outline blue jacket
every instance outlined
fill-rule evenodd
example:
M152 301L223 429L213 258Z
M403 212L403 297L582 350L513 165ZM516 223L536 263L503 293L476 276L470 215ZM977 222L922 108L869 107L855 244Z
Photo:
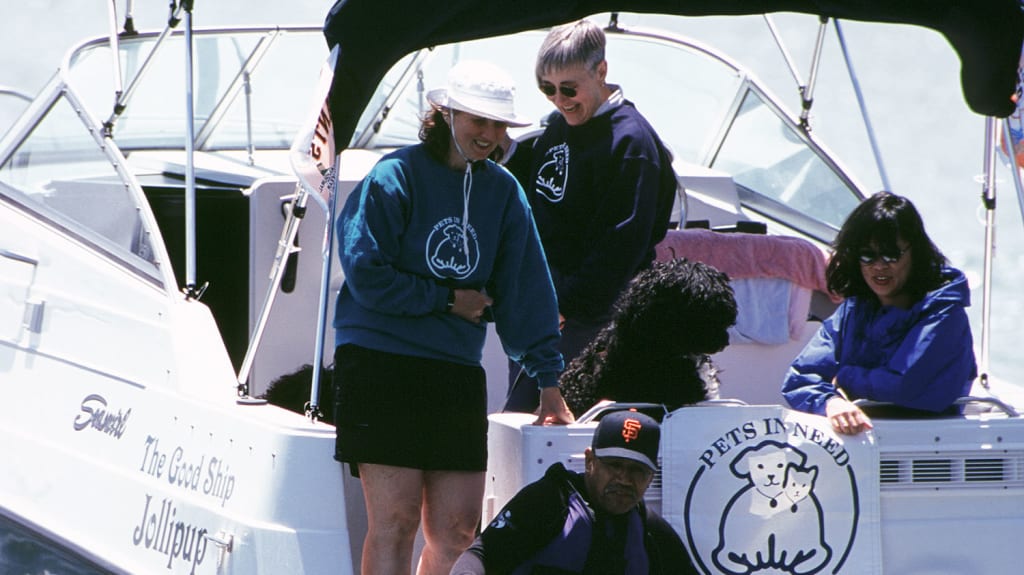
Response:
M826 400L838 394L832 382L835 378L850 400L861 398L892 403L904 407L934 412L945 412L959 396L968 395L977 372L971 332L965 308L970 305L970 294L966 278L958 269L946 268L942 272L946 282L906 310L855 297L847 298L822 325L818 332L792 364L782 387L783 394L790 406L797 410L824 415Z
M490 308L506 353L523 364L542 386L555 386L563 364L558 348L558 315L554 291L541 244L524 193L510 173L491 161L480 162L473 168L467 222L464 227L464 174L433 159L422 144L401 149L383 157L349 196L336 222L340 257L345 280L338 294L334 321L336 346L349 343L380 351L478 366L481 360L487 325L471 323L445 310L449 288L470 288L485 291L495 302Z

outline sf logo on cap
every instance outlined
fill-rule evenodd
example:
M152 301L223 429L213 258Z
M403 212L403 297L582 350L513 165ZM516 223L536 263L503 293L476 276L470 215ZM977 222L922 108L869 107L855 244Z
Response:
M638 438L642 425L637 419L627 419L623 421L622 435L627 443Z

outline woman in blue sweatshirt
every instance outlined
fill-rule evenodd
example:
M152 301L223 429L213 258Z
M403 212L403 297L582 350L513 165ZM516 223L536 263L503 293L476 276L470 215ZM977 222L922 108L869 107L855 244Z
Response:
M872 427L869 417L852 401L861 398L884 402L922 412L956 412L954 400L968 394L977 372L970 328L965 308L970 305L970 293L964 273L953 268L927 235L921 217L909 199L886 192L876 193L853 210L836 238L827 273L828 289L846 298L792 364L781 391L792 408L827 416L837 433L854 434Z
M420 517L426 542L419 560L420 573L447 573L455 559L472 542L481 511L486 463L486 383L481 361L487 321L494 321L506 353L519 361L541 382L539 423L570 423L573 419L556 385L563 363L559 350L558 309L544 254L523 190L508 171L489 160L509 125L522 126L513 109L514 85L505 73L483 62L463 61L450 71L447 87L427 94L433 107L421 126L420 143L384 156L348 198L336 222L345 279L338 296L335 315L336 459L349 464L362 481L368 516L368 532L362 553L362 573L407 572Z

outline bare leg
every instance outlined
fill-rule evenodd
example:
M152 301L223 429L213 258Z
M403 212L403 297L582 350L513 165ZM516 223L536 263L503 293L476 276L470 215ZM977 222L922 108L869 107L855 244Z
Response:
M415 538L419 523L424 489L424 472L420 470L386 465L359 463L359 469L367 512L368 527L363 546L361 569L362 575L388 575L409 574Z
M484 486L484 472L436 471L426 471L425 476L424 501L422 514L425 545L418 564L417 575L447 575L458 558L473 541L481 517Z

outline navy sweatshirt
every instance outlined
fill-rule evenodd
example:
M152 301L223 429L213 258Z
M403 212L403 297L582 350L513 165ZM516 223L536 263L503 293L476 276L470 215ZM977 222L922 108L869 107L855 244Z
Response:
M622 99L621 92L617 90L593 118L579 126L569 126L561 115L556 115L534 146L533 188L528 194L547 257L558 298L560 312L567 318L594 321L606 317L617 296L635 274L649 265L654 257L654 248L666 233L677 186L670 155L651 126L629 101Z

